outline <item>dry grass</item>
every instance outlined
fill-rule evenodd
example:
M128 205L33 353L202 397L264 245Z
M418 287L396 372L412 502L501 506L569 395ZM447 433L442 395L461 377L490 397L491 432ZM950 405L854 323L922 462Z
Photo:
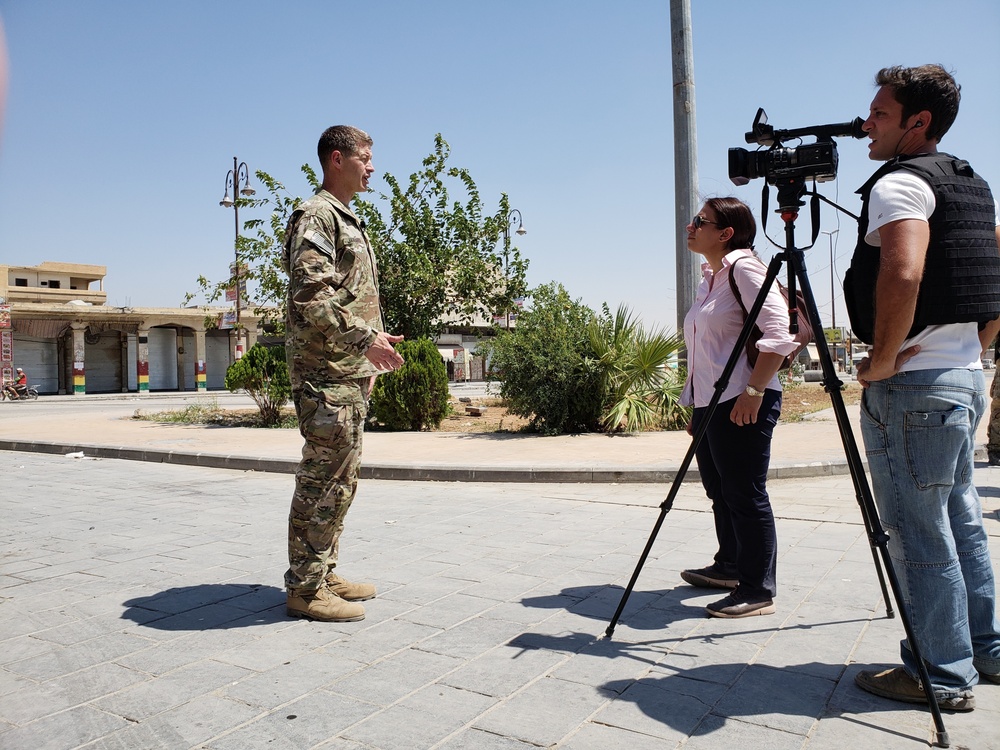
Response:
M824 409L831 408L832 404L830 395L825 392L821 383L795 383L785 388L782 404L781 422L794 422L801 421L804 416ZM845 382L842 394L845 405L851 406L859 403L863 389L854 381Z
M445 418L437 430L441 432L466 433L521 432L531 420L508 413L501 399L494 397L480 397L461 403L456 397L451 400L452 415ZM261 427L258 410L228 410L212 404L208 406L190 406L181 410L152 413L137 412L132 418L149 421L189 424L206 424L235 427ZM781 420L785 422L798 422L806 415L831 407L831 400L820 383L795 383L785 389ZM846 405L858 404L862 388L856 382L847 382L842 393ZM294 429L298 427L293 409L285 408L281 427ZM478 417L467 413L466 407L485 407L485 412Z

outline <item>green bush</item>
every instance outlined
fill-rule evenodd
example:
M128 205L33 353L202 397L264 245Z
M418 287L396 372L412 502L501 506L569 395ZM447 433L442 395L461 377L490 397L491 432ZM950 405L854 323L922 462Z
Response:
M489 364L489 380L500 381L500 393L510 412L532 420L532 428L547 434L600 430L603 398L601 379L588 338L588 326L595 316L593 311L578 301L572 300L563 285L552 283L533 290L531 308L519 313L515 329L501 331L494 339L480 347Z
M281 420L281 410L291 396L291 388L285 354L284 346L264 346L258 343L249 349L243 357L232 364L227 370L224 387L233 392L243 390L249 394L256 404L260 412L261 422L266 426L276 426Z
M413 341L403 341L395 347L405 361L404 365L393 372L380 374L371 395L368 413L368 423L394 430L420 430L424 428L438 427L450 409L450 398L446 366L435 344L429 338L421 338Z

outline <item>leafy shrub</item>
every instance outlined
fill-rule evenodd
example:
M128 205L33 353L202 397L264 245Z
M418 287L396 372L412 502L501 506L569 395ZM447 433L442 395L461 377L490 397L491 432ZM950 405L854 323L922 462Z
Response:
M259 408L261 421L266 426L276 426L281 420L281 410L291 396L291 388L285 354L284 346L267 346L257 343L240 359L233 363L227 370L224 387L233 392L243 390L249 394Z
M479 346L489 362L489 380L500 381L500 394L512 414L532 419L532 428L549 435L600 429L603 397L601 379L595 364L588 337L588 325L594 318L594 312L580 302L572 300L562 284L552 283L533 290L531 307L518 315L516 328L502 331L491 341Z
M420 430L424 428L438 427L451 408L446 366L435 344L428 337L399 343L396 348L405 361L402 367L392 372L379 375L371 395L368 415L369 423L380 425L392 430Z

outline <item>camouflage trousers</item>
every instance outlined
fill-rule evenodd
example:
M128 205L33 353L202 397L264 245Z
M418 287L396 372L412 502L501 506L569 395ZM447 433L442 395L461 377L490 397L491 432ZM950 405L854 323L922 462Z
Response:
M292 393L301 433L305 440L290 509L288 529L288 548L289 568L285 575L285 587L291 593L310 593L320 588L329 570L336 566L345 517L356 494L361 457L364 422L367 411L367 378L316 387L307 386Z

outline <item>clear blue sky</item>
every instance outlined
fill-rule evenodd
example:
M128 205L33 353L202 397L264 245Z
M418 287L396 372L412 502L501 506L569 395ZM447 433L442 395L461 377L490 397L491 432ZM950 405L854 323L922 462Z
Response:
M316 162L315 142L325 126L352 123L373 134L376 173L406 178L431 150L438 131L452 147L452 162L470 170L489 206L505 191L523 215L528 234L517 243L530 262L529 283L557 280L590 305L629 303L647 322L675 326L671 62L668 0L511 0L507 2L371 0L365 3L172 0L160 3L95 0L0 0L9 46L10 81L5 128L0 143L0 259L31 265L45 260L104 264L109 305L177 306L200 274L222 279L233 253L233 213L218 206L233 156L282 180L295 195L309 192L298 166ZM953 70L964 91L961 114L940 148L968 159L1000 191L1000 4L994 0L796 3L767 7L742 0L692 0L700 188L704 196L737 194L759 212L762 179L738 189L727 180L727 149L743 143L757 107L765 107L773 124L784 129L847 120L867 113L875 70L887 65L938 62ZM864 141L840 139L840 178L820 189L856 212L855 190L873 169ZM837 237L837 323L846 323L839 278L853 249L855 222L824 208L821 228L841 230ZM823 236L806 261L825 320L830 312L829 239ZM781 237L779 221L771 219L771 235ZM758 249L768 258L771 248L758 237ZM802 221L798 239L805 243L808 221Z

